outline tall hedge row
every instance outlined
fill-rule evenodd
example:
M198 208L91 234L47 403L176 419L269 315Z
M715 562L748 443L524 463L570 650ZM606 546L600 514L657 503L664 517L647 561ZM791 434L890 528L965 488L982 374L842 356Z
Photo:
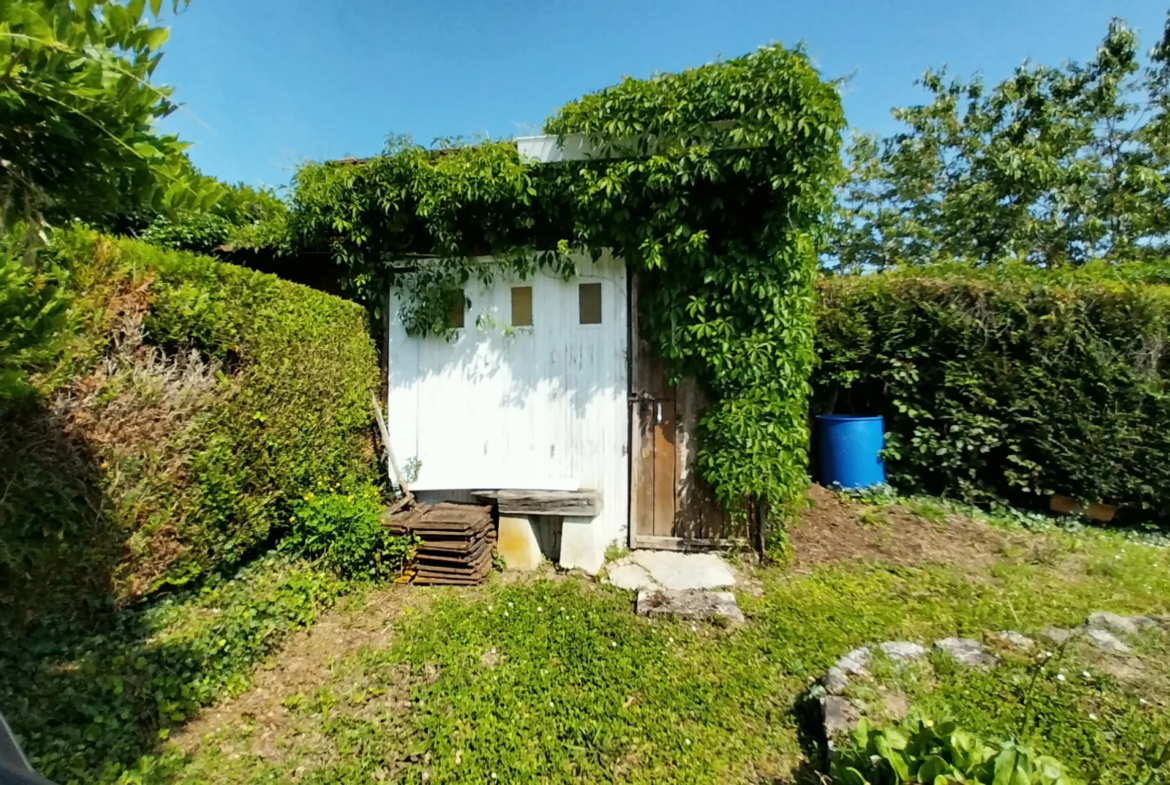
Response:
M363 479L372 467L369 395L377 380L377 360L360 306L271 276L189 254L165 251L136 241L111 239L79 230L60 236L37 281L67 301L66 327L58 332L53 362L28 369L28 392L0 402L0 511L0 593L29 620L47 607L127 601L241 563L288 521L291 501L311 490Z
M945 268L915 272L824 279L819 286L818 343L821 366L814 379L813 412L883 414L887 433L887 466L892 484L901 489L948 494L975 501L1000 499L1038 507L1053 493L1122 505L1132 517L1154 518L1170 514L1170 410L1168 348L1170 333L1170 287L1147 282L1160 279L1135 269L1072 273L991 273Z

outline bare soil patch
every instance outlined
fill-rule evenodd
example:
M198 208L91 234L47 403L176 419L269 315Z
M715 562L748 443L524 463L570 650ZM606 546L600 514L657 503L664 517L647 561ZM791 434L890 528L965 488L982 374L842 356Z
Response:
M809 566L821 563L854 560L875 560L905 566L924 564L953 564L963 567L985 567L1012 552L1028 553L1039 544L1025 537L995 530L983 523L960 516L947 515L936 521L926 519L901 506L873 506L840 497L819 485L813 485L809 492L810 506L802 512L800 523L790 528L789 536L797 565Z
M343 664L347 656L365 647L379 649L387 647L393 638L395 621L405 612L425 610L436 590L397 585L386 585L370 591L361 607L330 610L308 628L293 634L273 657L253 675L249 690L203 710L172 739L183 752L193 752L223 729L251 727L252 749L263 758L280 758L278 739L290 726L294 718L285 701L297 695L310 695L329 683L335 669Z

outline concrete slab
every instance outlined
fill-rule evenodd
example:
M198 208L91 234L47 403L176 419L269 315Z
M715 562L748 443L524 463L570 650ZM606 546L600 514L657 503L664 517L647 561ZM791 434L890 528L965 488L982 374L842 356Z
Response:
M715 553L688 553L669 551L654 551L640 550L631 554L629 558L648 572L655 582L670 590L699 590L731 587L736 583L732 568Z
M652 587L655 583L649 572L641 566L623 559L622 562L615 562L608 570L608 582L616 587L627 590L634 591Z
M695 619L708 619L719 617L735 622L743 622L745 618L737 603L734 595L730 592L719 592L696 590L671 590L659 588L651 588L640 591L637 598L636 611L639 615L651 617L662 616L671 616Z

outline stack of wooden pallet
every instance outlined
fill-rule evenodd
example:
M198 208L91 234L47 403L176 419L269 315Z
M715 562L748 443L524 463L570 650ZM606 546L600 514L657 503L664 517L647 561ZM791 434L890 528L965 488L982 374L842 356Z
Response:
M443 503L435 506L418 505L410 509L388 515L384 521L394 535L414 534L421 541L414 566L407 571L405 580L419 584L439 584L472 585L482 582L491 571L496 534L491 507L466 504Z

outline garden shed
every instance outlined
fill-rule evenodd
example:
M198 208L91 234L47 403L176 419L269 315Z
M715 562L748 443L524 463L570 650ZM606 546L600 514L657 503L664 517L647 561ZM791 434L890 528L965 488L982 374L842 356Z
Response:
M695 433L702 404L695 380L669 386L666 369L638 339L636 305L638 278L619 257L607 251L597 258L574 256L572 277L544 269L523 277L485 257L478 261L493 271L486 281L470 280L451 304L450 333L412 336L401 316L404 304L400 288L391 289L387 324L388 424L396 453L412 477L411 489L423 502L492 500L501 510L501 538L522 537L563 566L597 571L609 546L675 548L708 546L721 538L724 514L694 467ZM559 146L555 136L516 140L522 157L548 162L587 151L588 143L578 138Z
M572 102L548 119L542 136L503 141L443 142L430 149L393 137L382 155L364 161L306 166L298 174L296 195L302 230L317 238L343 272L348 291L364 301L386 336L388 426L395 452L423 501L491 499L500 513L502 545L514 534L566 566L598 569L608 547L699 548L754 530L756 548L764 547L767 512L791 510L807 484L807 391L814 357L812 303L817 251L840 165L839 144L844 121L835 86L823 81L802 50L773 45L731 61L619 84Z

